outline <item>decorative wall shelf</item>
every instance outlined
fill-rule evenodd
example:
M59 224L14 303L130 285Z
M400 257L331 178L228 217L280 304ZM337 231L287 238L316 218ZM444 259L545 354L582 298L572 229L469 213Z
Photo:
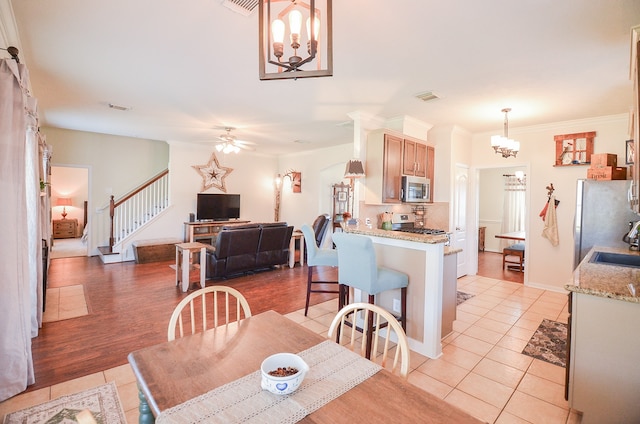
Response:
M587 132L571 134L559 135L554 136L554 140L556 144L555 157L555 161L554 166L571 166L590 165L592 155L594 148L594 140L596 133L595 131Z

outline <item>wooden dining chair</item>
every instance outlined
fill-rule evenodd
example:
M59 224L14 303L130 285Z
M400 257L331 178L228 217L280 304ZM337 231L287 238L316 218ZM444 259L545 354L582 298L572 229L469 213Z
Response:
M248 302L240 292L233 288L225 286L210 286L195 291L183 299L175 308L170 319L167 336L169 341L175 340L177 332L179 337L185 336L185 327L192 332L186 334L193 334L233 322L238 322L251 316L251 312Z
M370 333L372 340L372 353L369 359L394 373L398 373L401 377L406 378L409 370L410 354L407 336L399 322L390 312L374 304L359 302L346 305L337 313L328 330L328 338L345 345L362 356L367 358L367 338ZM393 362L388 366L387 361L393 353ZM354 331L354 322L358 330Z

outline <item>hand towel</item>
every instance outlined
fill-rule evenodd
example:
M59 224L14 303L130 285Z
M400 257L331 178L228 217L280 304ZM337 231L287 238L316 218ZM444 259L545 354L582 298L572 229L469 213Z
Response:
M546 238L551 242L552 246L557 246L559 242L557 223L557 217L555 203L555 197L551 196L549 199L549 204L554 205L554 207L547 208L547 212L545 216L544 222L544 226L542 236Z

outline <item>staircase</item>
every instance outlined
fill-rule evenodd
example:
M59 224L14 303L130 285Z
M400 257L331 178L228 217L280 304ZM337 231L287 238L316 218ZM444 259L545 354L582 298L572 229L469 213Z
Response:
M169 171L166 169L116 201L112 195L109 204L109 245L98 248L103 263L115 263L124 261L122 254L122 247L125 241L130 240L142 228L147 225L163 212L169 205L168 197L169 183Z

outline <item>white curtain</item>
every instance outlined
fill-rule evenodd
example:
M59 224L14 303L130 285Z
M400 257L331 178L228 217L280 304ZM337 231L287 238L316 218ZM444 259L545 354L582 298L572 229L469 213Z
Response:
M526 176L519 178L512 175L505 175L504 199L502 229L502 233L521 231L525 231L525 222L526 212L525 203L526 181ZM501 240L501 250L509 244L514 242L507 240Z
M41 321L42 299L42 238L41 209L43 202L40 198L39 184L41 165L39 158L39 138L37 132L37 113L35 109L35 100L29 96L28 72L25 66L11 59L0 59L0 191L4 199L0 208L0 293L0 356L2 364L0 368L0 402L25 390L28 385L35 382L30 338L37 336Z

